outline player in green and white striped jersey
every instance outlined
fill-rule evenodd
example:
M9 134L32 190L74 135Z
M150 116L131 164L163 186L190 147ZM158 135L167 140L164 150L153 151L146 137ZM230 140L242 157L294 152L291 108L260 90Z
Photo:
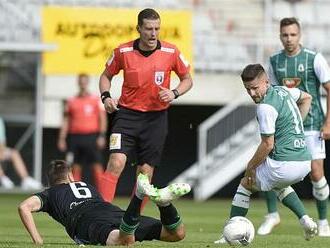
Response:
M313 194L316 200L319 218L318 225L318 236L330 237L330 230L327 218L327 207L329 195L329 187L326 179L324 176L323 161L325 157L325 144L324 139L330 139L330 114L328 110L325 119L321 105L320 98L320 86L322 85L327 94L327 108L330 109L330 69L324 57L319 53L310 50L300 45L300 41L301 35L299 22L294 18L285 18L281 20L280 29L280 38L283 45L284 49L270 57L269 69L268 72L271 84L284 85L291 88L296 87L310 94L313 98L311 108L304 122L304 126L307 146L312 155L312 169L310 176L313 186ZM267 192L266 195L268 211L268 215L266 215L265 220L258 230L258 234L263 235L269 234L274 226L278 224L280 220L277 210L277 202L275 192Z
M249 208L250 197L253 192L274 190L280 201L296 215L305 233L305 239L309 240L314 237L317 231L317 224L305 213L305 209L303 204L293 189L290 185L294 184L302 180L311 171L311 156L305 143L305 138L302 118L307 116L311 103L312 96L296 88L289 88L282 86L272 86L268 83L268 79L263 67L259 64L250 64L243 71L241 77L247 92L257 105L257 118L261 137L261 141L255 153L248 163L246 171L244 176L241 180L232 202L230 217L239 216L245 216ZM221 238L215 243L225 243L225 239Z

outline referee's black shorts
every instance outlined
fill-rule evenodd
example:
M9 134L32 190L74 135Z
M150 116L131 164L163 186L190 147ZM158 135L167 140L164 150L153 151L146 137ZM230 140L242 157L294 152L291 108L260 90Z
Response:
M98 244L105 245L110 232L116 229L119 229L120 223L125 211L109 203L103 203L97 205L82 215L79 219L76 226L76 232L75 238L76 242L86 244L91 244L96 245ZM159 239L162 227L161 221L154 218L145 216L140 216L140 223L135 233L135 240L138 241Z
M167 110L150 112L143 112L131 110L126 108L120 107L118 111L114 115L112 120L111 129L110 143L109 145L110 153L123 153L127 156L134 154L137 160L136 162L140 165L146 163L152 166L157 166L160 164L162 152L168 131L168 115Z

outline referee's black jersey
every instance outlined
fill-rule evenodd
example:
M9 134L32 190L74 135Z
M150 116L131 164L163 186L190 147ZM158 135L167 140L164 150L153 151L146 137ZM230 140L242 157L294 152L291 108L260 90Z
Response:
M71 238L74 239L75 235L75 231L77 222L82 215L93 208L93 207L99 203L105 203L101 196L99 194L94 187L90 185L83 182L73 182L75 183L60 184L54 186L39 193L34 194L40 198L42 204L39 211L46 212L54 219L58 222L62 224ZM118 208L112 205L115 211Z

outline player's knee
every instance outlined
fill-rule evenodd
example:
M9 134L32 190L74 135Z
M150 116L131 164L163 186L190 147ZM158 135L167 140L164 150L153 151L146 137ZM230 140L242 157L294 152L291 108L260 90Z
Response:
M15 149L10 149L11 158L12 157L16 157L20 156L19 152Z
M310 173L310 177L311 181L319 181L324 175L324 174L323 170L319 170L320 169L316 170L312 170Z
M124 168L125 164L125 161L122 161L122 159L115 157L112 158L111 157L109 163L108 168L112 174L114 174L118 176L119 176Z
M294 192L294 189L290 186L287 187L282 189L276 190L274 188L274 190L276 194L278 199L282 202L283 199L291 193Z
M313 187L313 195L315 198L316 199L322 201L328 199L329 195L329 186L325 177L322 177L320 180L316 181L312 181Z
M310 175L311 180L315 182L319 181L324 175L323 162L323 160L313 160Z

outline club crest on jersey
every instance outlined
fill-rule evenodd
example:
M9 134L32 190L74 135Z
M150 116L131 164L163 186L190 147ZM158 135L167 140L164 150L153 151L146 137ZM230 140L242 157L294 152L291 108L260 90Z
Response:
M305 69L303 64L299 64L298 67L298 71L300 72L304 72L305 70Z
M155 82L157 85L161 85L164 81L164 79L165 73L162 71L156 71L155 74Z
M289 88L293 88L299 86L299 85L301 82L301 78L293 77L295 78L283 78L282 83L283 81L283 85L287 86Z

